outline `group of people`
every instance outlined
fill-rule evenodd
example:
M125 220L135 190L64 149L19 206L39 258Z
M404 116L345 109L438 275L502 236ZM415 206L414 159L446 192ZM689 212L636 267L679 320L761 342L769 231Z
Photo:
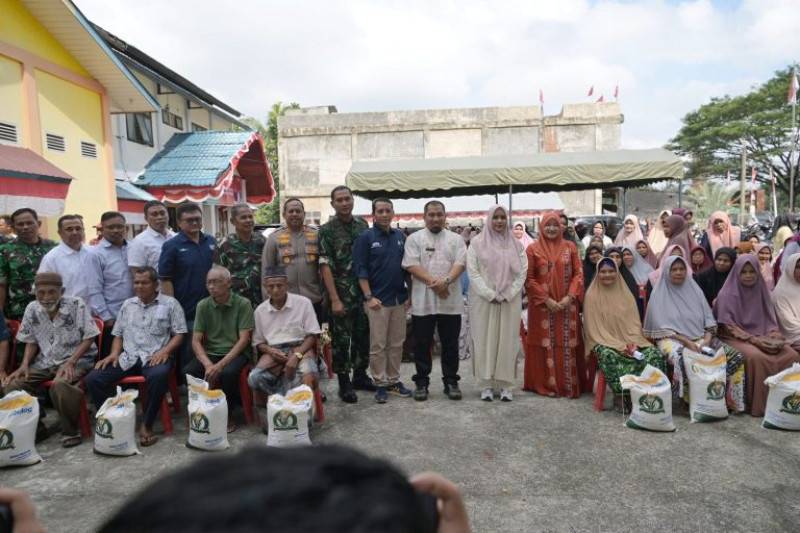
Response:
M440 340L443 392L451 400L461 400L459 366L466 341L481 400L513 401L520 341L520 311L527 304L523 389L551 397L576 397L587 389L586 356L596 357L614 392L619 410L626 407L618 376L641 371L646 364L673 370L676 393L684 398L682 350L724 350L728 363L727 401L732 411L763 415L766 395L763 379L800 360L798 237L790 227L775 233L784 239L779 276L773 272L771 249L741 247L741 234L724 213L713 213L701 244L694 244L686 214L664 213L646 238L635 215L629 215L612 243L600 223L584 246L565 214L549 213L542 217L539 238L531 239L522 223L510 224L508 211L498 204L489 208L481 233L448 231L445 205L436 199L423 206L425 228L409 235L392 226L395 208L388 197L372 201L373 227L353 213L353 194L345 185L331 190L332 219L318 228L304 224L305 208L298 198L287 199L281 207L286 224L266 238L254 230L254 212L244 203L228 209L235 231L220 242L202 231L203 216L200 206L187 202L176 209L178 233L171 232L167 206L154 200L144 206L147 229L128 242L124 214L109 211L101 216L102 237L95 247L86 246L82 217L64 214L58 221L59 244L40 236L37 212L23 207L2 221L16 235L0 237L0 309L16 330L17 353L11 353L6 320L0 320L0 384L4 393L21 389L35 394L50 380L49 395L60 417L65 448L79 444L78 418L85 391L97 408L114 393L117 382L129 375L144 375L148 392L140 430L140 445L148 446L158 441L152 426L171 381L188 373L224 390L231 410L228 431L235 431L241 372L249 365L248 385L266 394L283 393L301 383L318 388L320 324L328 321L333 365L343 403L358 402L357 390L370 391L378 403L386 403L390 394L425 401L429 395L434 337ZM413 391L400 381L400 367L410 310L415 370Z

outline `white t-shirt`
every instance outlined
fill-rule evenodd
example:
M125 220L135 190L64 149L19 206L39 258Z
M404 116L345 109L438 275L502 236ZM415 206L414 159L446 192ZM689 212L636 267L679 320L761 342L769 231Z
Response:
M166 236L163 236L149 227L134 238L129 244L127 252L128 267L151 267L158 270L159 260L163 244L169 239L175 236L174 232L167 228Z
M461 236L448 230L443 230L437 234L432 233L426 228L410 235L406 241L402 266L407 269L412 266L421 266L435 278L442 279L446 277L454 265L466 265L466 246ZM412 289L412 315L423 316L439 314L460 315L463 309L463 300L460 276L456 276L452 281L449 287L449 297L445 299L440 298L418 278L413 278Z

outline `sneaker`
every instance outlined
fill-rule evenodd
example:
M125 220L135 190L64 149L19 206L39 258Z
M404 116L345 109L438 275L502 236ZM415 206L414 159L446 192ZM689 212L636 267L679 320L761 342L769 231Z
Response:
M426 401L428 398L428 385L421 385L417 384L413 393L413 396L416 401Z
M376 392L377 388L374 384L372 380L366 373L367 372L354 372L352 383L354 390L362 390L370 392Z
M500 397L501 401L508 402L512 401L513 399L513 395L512 390L503 388L500 392Z
M448 396L449 399L454 400L462 400L462 393L459 387L457 382L444 385L444 394Z
M481 400L489 402L493 401L493 390L490 388L485 388L482 392L480 398Z
M404 386L402 382L398 381L398 382L388 386L387 390L389 394L397 395L403 397L409 397L412 395L412 391Z
M379 386L377 389L375 396L375 401L380 404L387 403L388 399L387 387Z

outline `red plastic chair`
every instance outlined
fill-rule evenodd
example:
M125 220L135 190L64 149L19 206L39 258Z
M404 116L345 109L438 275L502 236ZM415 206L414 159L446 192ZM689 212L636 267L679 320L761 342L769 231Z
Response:
M248 376L252 367L249 362L242 370L239 377L239 382L240 396L246 425L254 425L258 423L254 412L254 402L253 395L248 382Z
M328 374L329 380L333 378L334 374L332 366L331 343L329 342L322 350L322 357L324 360L328 370ZM319 340L318 345L319 347Z
M604 374L599 368L597 355L593 352L589 354L588 369L588 383L591 388L588 390L595 390L595 397L593 406L595 411L600 412L604 410L604 403L606 388L606 382ZM597 381L596 389L593 388L596 375Z
M139 398L143 413L145 408L147 390L145 377L141 375L137 375L135 376L129 376L122 379L117 382L116 385L136 385L139 391ZM173 430L171 417L166 395L162 399L160 407L160 415L164 432L167 435L171 434ZM172 371L170 374L173 375Z

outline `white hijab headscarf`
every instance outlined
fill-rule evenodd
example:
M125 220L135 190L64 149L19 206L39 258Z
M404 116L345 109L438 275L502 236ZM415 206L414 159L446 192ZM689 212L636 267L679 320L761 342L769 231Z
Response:
M639 222L638 216L633 215L627 215L624 220L623 225L618 234L614 242L614 245L620 247L635 246L638 242L644 238ZM625 222L628 222L629 220L633 222L634 228L631 233L627 233L625 226Z
M791 256L783 261L783 274L780 278L771 296L778 319L781 333L785 336L790 344L800 343L800 284L795 279L794 274L796 266L800 258L800 253Z

